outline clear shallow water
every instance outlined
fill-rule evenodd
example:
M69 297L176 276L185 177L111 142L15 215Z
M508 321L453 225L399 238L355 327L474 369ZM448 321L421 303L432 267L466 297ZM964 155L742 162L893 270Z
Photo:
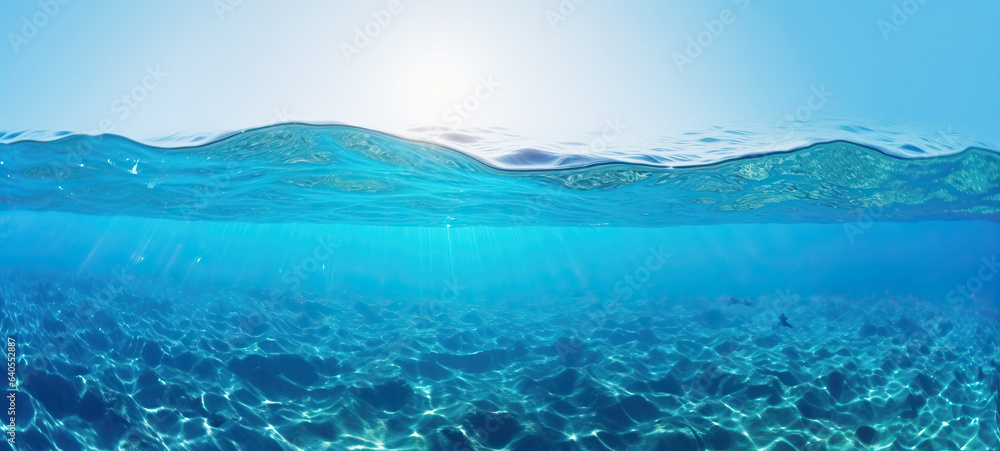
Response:
M619 152L570 153L572 146L557 153L522 147L499 154L456 150L346 126L314 126L291 124L247 131L193 147L153 147L112 135L67 137L47 142L25 141L0 144L4 207L8 209L233 222L308 222L414 226L419 225L564 226L597 225L652 227L682 224L836 222L858 221L869 217L897 221L934 220L996 220L1000 207L1000 153L975 146L961 150L900 153L846 141L818 143L798 148L732 150L734 142L702 141L716 150L692 149L690 154L652 150L641 157Z
M0 280L4 333L17 341L17 441L25 449L477 449L658 450L991 449L999 446L997 357L998 155L987 147L917 157L841 140L752 157L723 153L679 169L651 150L649 164L578 157L557 160L526 149L505 160L344 126L291 125L249 131L195 147L151 147L116 137L67 137L51 142L11 142L1 145Z

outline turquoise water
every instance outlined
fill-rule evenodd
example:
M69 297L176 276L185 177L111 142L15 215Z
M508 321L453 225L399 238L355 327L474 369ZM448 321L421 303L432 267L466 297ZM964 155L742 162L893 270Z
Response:
M840 139L774 149L736 148L738 142L698 135L695 140L716 151L579 152L517 145L497 152L476 151L475 139L444 136L471 145L454 148L347 126L286 124L219 137L140 144L117 136L50 136L43 141L7 134L0 145L0 294L3 332L14 344L16 449L478 449L655 450L994 449L1000 447L996 256L1000 243L1000 153L986 146L946 151L926 143L866 141L849 126Z
M997 188L1000 159L995 152L979 147L953 150L931 140L922 147L891 141L870 131L865 137L880 145L833 141L793 148L777 148L770 139L747 141L742 130L725 130L693 140L674 140L681 149L653 148L642 153L610 151L601 146L570 143L546 150L537 146L509 146L491 140L493 152L472 144L466 152L348 126L288 124L230 134L217 140L185 147L158 147L140 144L115 135L69 136L52 142L18 141L19 134L4 135L4 203L13 209L147 217L188 221L359 224L393 226L594 226L656 227L693 224L774 223L864 223L868 221L995 220L1000 209ZM482 138L444 134L442 141L476 142Z

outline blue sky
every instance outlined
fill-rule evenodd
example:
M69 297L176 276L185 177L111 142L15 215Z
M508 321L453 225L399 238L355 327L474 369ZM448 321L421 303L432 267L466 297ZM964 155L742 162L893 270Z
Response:
M1000 32L994 21L1000 16L1000 2L984 0L949 1L935 0L797 1L723 0L679 2L576 0L489 0L470 2L423 0L267 2L248 0L150 2L47 0L39 2L5 2L0 8L0 130L107 131L142 140L177 133L218 132L287 121L340 122L399 133L417 126L503 127L518 135L557 140L575 140L601 129L609 118L620 118L634 136L653 136L724 123L770 124L812 102L808 119L857 122L888 121L994 136L1000 118ZM820 103L815 93L829 93Z

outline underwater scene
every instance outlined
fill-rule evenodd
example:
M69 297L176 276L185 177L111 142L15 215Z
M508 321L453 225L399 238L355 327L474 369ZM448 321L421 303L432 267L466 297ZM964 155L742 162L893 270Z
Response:
M2 450L192 450L665 451L1000 450L1000 114L998 5L974 0L944 4L923 0L766 5L744 0L701 2L411 2L407 0L281 5L227 0L143 6L114 1L102 6L47 0L0 8L9 32L0 81L0 326L7 349Z

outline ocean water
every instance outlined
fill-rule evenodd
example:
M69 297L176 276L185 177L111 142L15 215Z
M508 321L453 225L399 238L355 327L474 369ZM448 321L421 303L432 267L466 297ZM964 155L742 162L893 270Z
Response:
M774 141L741 129L714 128L632 148L596 148L587 144L533 145L488 129L464 134L429 129L407 138L343 125L286 124L216 136L175 136L142 144L114 135L12 134L0 135L0 324L8 349L7 449L376 450L1000 450L1000 352L997 251L1000 247L1000 154L994 144L962 136L949 139L848 124L810 141Z

